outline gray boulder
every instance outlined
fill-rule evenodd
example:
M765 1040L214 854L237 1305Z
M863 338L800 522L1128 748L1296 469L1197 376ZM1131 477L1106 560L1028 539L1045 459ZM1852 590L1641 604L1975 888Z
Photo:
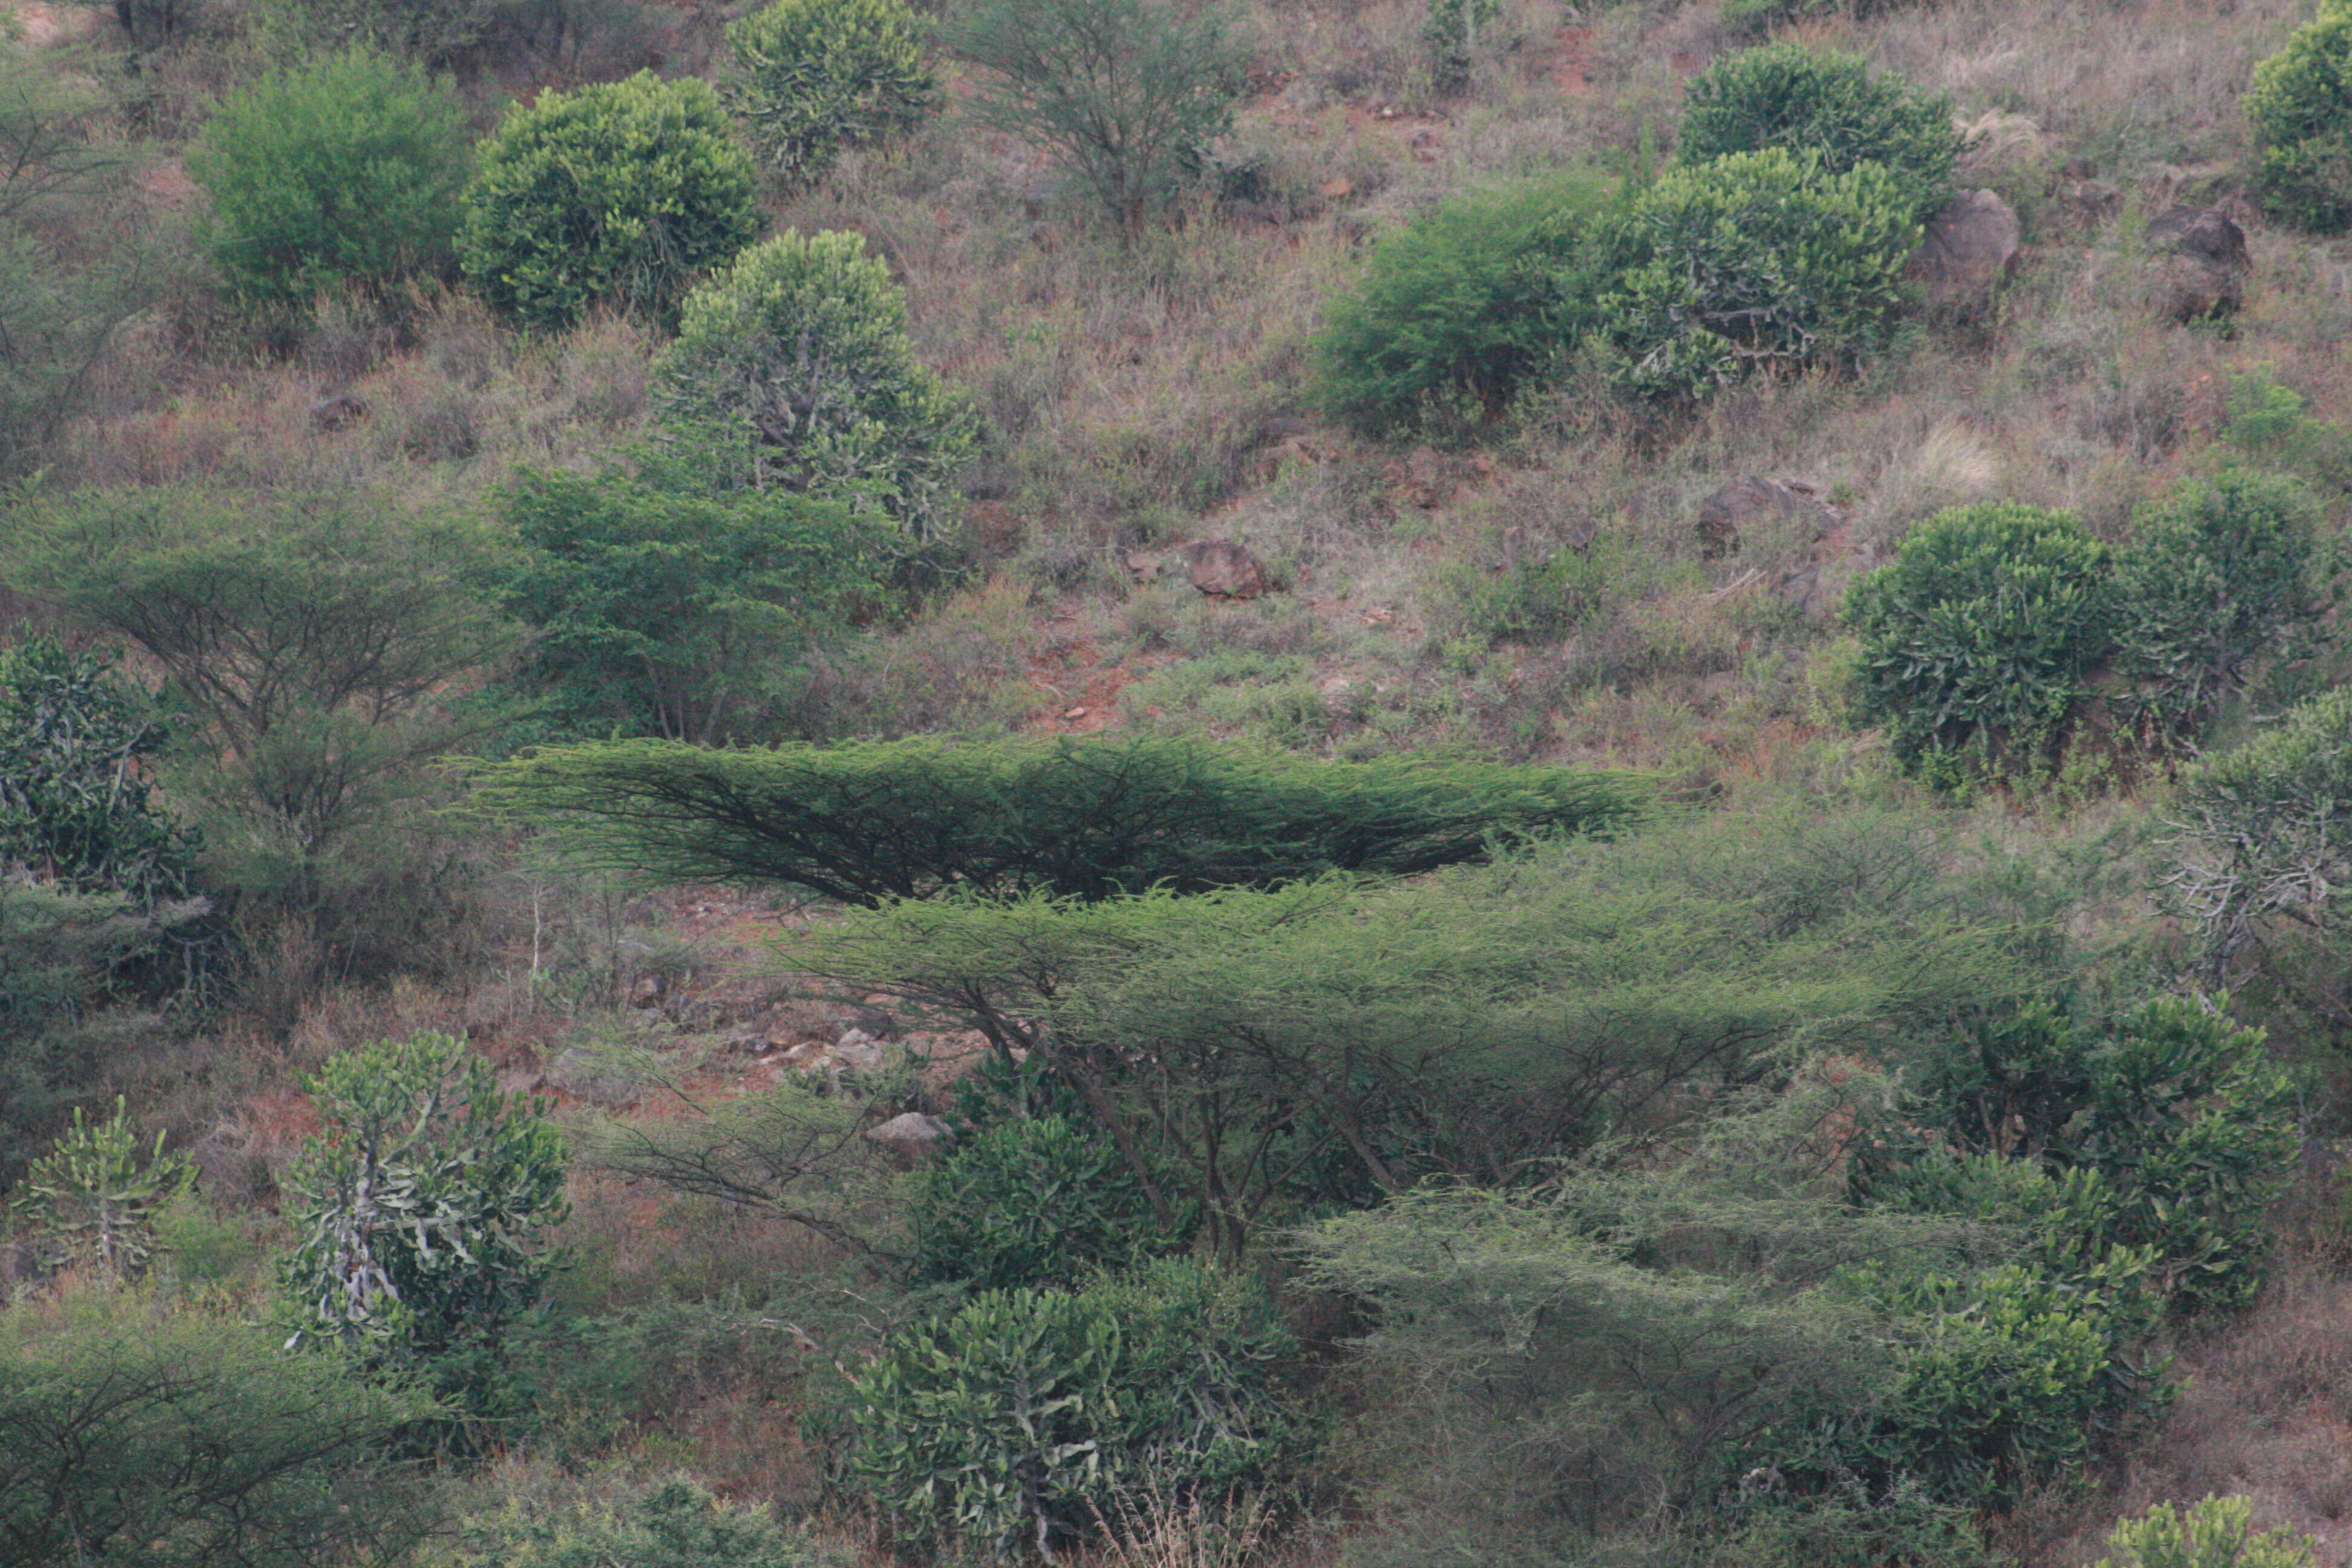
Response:
M1958 191L1927 220L1922 239L1908 263L1907 275L1922 282L1929 307L1942 310L1969 310L1981 305L2008 274L2020 249L2021 229L2016 213L1992 191Z
M2180 204L2168 209L2148 223L2146 237L2147 248L2158 261L2156 297L2159 310L2169 319L2180 322L2231 315L2242 306L2251 263L2243 229L2219 209Z

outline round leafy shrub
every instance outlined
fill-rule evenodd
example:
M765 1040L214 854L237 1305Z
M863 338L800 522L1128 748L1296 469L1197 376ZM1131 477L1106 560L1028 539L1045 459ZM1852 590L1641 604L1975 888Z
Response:
M1144 1189L1115 1146L1087 1126L1062 1115L1007 1121L978 1131L929 1170L911 1213L919 1270L934 1280L965 1280L986 1290L1066 1283L1101 1268L1118 1268L1181 1248L1191 1228L1159 1226Z
M1773 147L1668 170L1643 195L1631 217L1632 268L1601 303L1605 325L1622 356L1620 377L1643 393L1695 395L1755 371L1781 373L1851 362L1881 340L1905 299L1901 275L1921 232L1912 192L1888 169L1868 162L1832 174L1815 155Z
M1873 78L1865 62L1858 58L1782 42L1723 57L1688 83L1676 156L1685 167L1736 153L1775 148L1818 154L1822 171L1836 175L1865 162L1884 165L1907 195L1914 213L1923 219L1945 200L1959 145L1947 97L1924 92L1893 72Z
M972 421L964 399L912 357L903 291L856 233L787 231L743 253L727 270L695 289L687 300L677 340L659 365L662 409L672 422L728 425L751 436L751 485L838 495L856 503L880 505L919 540L941 531L953 511L950 480L973 450Z
M1440 87L1450 90L1465 83L1486 28L1496 20L1500 9L1499 0L1429 0L1422 37L1430 49L1433 76Z
M2257 64L2244 103L2260 152L2254 184L2265 208L2275 218L2317 233L2336 233L2352 226L2352 5L2323 5L2318 18L2294 31L2281 52Z
M1895 757L1907 767L1939 778L1983 766L2045 762L2063 742L2088 668L2108 649L2116 613L2108 552L2073 516L2013 502L1956 508L1938 514L1906 538L1895 560L1859 581L1845 598L1844 616L1859 638L1859 718L1887 725Z
M918 21L901 0L777 0L776 4L735 21L727 27L733 68L722 90L730 107L742 119L762 158L789 179L806 182L822 174L842 149L919 122L940 100L938 79L925 63Z
M441 271L451 260L457 195L467 179L470 153L463 107L449 82L432 78L420 67L359 47L269 75L228 94L189 153L186 170L210 198L201 239L234 291L251 301L305 302L320 289L348 282L376 285L411 272Z
M510 1506L499 1514L466 1522L465 1568L604 1568L625 1563L631 1568L825 1568L838 1561L771 1519L763 1508L728 1504L685 1477L673 1477L620 1499L596 1494L560 1508Z
M2252 1502L2242 1496L2209 1497L2182 1510L2168 1502L2156 1503L2139 1519L2120 1521L2107 1542L2109 1553L2097 1568L2313 1568L2315 1559L2313 1541L2284 1528L2258 1532L2252 1526Z
M984 1292L951 1316L895 1333L855 1381L856 1441L849 1462L854 1479L910 1545L963 1544L1003 1551L1077 1537L1121 1495L1138 1496L1157 1486L1181 1497L1210 1497L1279 1479L1299 1456L1305 1431L1281 1394L1276 1371L1296 1345L1259 1286L1183 1260L1166 1260L1121 1275L1104 1275L1079 1290Z
M511 111L479 150L478 171L466 194L457 248L466 276L493 306L532 326L562 329L600 304L616 304L667 322L696 275L731 258L757 236L756 179L750 155L733 141L714 89L697 79L666 81L644 71L624 81L586 85L572 93L550 92Z
M1572 349L1596 324L1592 303L1614 275L1615 183L1588 175L1532 181L1447 201L1378 243L1357 289L1335 300L1315 349L1321 399L1332 413L1370 435L1461 412L1492 414L1564 351Z
M2116 660L2118 672L2130 679L2145 740L2151 745L2209 718L2242 684L2247 663L2317 613L2314 581L2323 507L2301 483L2286 476L2232 470L2179 489L2143 520L2139 538L2117 558L2117 591L2122 607Z

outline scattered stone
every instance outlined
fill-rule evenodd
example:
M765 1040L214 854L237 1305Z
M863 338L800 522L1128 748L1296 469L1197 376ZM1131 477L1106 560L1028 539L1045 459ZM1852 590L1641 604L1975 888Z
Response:
M1836 512L1819 500L1811 485L1746 475L1718 489L1703 502L1696 526L1705 558L1712 559L1738 552L1743 535L1752 535L1775 523L1794 523L1809 542L1823 536L1840 521Z
M667 991L667 978L656 973L649 973L637 975L632 984L629 997L629 1005L641 1010L659 1007Z
M1162 559L1160 569L1164 574L1180 563L1187 570L1191 585L1205 595L1239 599L1255 599L1269 590L1270 583L1262 563L1244 545L1231 541L1196 541L1178 547Z
M2105 181L2086 177L2068 182L2060 189L2061 201L2077 222L2088 226L2102 226L2121 212L2125 198L2120 188Z
M1908 263L1907 275L1923 282L1928 305L1933 309L1963 310L1980 306L2008 274L2020 249L2021 229L2016 213L1990 190L1959 191L1927 220L1923 238Z
M343 392L321 397L310 406L309 416L312 428L323 432L339 431L350 427L367 416L370 411L367 403L355 395Z
M845 1031L834 1044L828 1054L832 1064L845 1069L854 1071L870 1071L879 1069L885 1064L887 1050L883 1044L862 1029L854 1027Z
M895 1156L902 1165L909 1165L941 1144L953 1141L954 1133L948 1124L936 1117L909 1110L866 1131L864 1136Z
M2146 237L2147 249L2159 259L2156 296L2160 311L2169 319L2179 322L2232 315L2242 306L2251 261L2242 228L2226 214L2215 208L2181 205L2167 209L2149 223Z

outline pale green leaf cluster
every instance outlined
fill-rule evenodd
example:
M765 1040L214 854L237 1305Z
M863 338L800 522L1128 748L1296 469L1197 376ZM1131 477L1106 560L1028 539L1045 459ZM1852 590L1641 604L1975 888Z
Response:
M934 110L941 99L937 75L927 66L917 17L900 0L780 0L728 25L733 68L721 91L769 165L794 182L822 177L841 151L912 126Z

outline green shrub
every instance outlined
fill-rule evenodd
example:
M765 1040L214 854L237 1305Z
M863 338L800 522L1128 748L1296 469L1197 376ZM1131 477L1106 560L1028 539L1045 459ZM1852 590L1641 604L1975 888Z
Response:
M761 157L788 179L805 182L821 176L842 150L917 123L937 107L940 94L936 76L924 62L919 23L902 0L781 0L730 24L727 32L734 66L721 90L730 107L743 120Z
M1859 640L1859 718L1887 724L1895 757L1906 767L1938 779L1955 778L1968 769L2046 764L2064 741L2086 673L2109 647L2116 615L2110 553L2073 516L2010 502L1954 509L1933 517L1906 539L1895 561L1863 578L1847 595L1843 613Z
M2155 1503L2140 1519L2120 1521L2107 1543L2110 1555L2103 1559L2098 1568L2314 1568L2315 1542L2284 1528L2258 1533L2252 1527L2252 1505L2247 1498L2210 1496L2182 1510L2168 1502Z
M753 164L730 136L727 119L711 87L697 79L665 81L642 71L627 80L542 93L533 103L514 109L478 150L477 173L465 194L457 248L467 277L484 300L529 325L560 330L600 305L617 305L667 324L698 274L728 259L756 238L760 226Z
M515 1503L500 1515L467 1521L464 1531L466 1568L826 1568L838 1560L774 1521L764 1508L724 1503L692 1480L677 1476L618 1498L600 1494L558 1508Z
M813 647L843 635L849 610L878 602L890 540L881 528L835 501L761 489L701 494L668 488L658 465L636 475L524 471L509 483L505 515L521 548L500 573L504 607L537 633L523 679L557 704L556 723L575 734L648 733L704 743L765 735Z
M1902 275L1921 232L1912 193L1896 174L1870 163L1831 174L1813 155L1775 147L1667 171L1640 195L1630 222L1631 267L1600 307L1622 358L1619 377L1643 394L1695 395L1757 371L1777 374L1850 364L1884 340L1905 298Z
M997 897L1034 890L1091 900L1160 884L1178 891L1285 881L1338 869L1401 876L1486 857L1496 839L1555 833L1609 833L1633 825L1643 808L1631 779L1592 772L1403 758L1348 764L1150 737L1079 742L1015 739L949 744L926 737L897 742L726 752L651 742L551 748L485 773L485 798L537 816L566 815L562 830L595 860L673 879L785 882L856 905L964 892Z
M1677 163L1689 167L1727 155L1772 148L1818 155L1822 172L1835 176L1868 161L1893 174L1914 215L1924 220L1946 199L1959 144L1948 97L1927 94L1893 72L1873 77L1863 58L1791 44L1776 44L1722 57L1688 82L1676 153Z
M1564 547L1496 573L1476 556L1447 563L1437 574L1428 595L1433 633L1474 638L1479 643L1559 643L1588 623L1616 593L1622 594L1626 563L1614 541L1597 540L1581 551Z
M150 960L173 933L119 894L80 894L27 882L0 875L0 1188L5 1188L63 1129L68 1110L90 1099L105 1077L110 1050L125 1044L119 1016L110 1016L118 973Z
M1455 89L1465 82L1474 63L1484 30L1499 14L1499 0L1429 0L1423 37L1430 50L1433 79L1442 89Z
M855 1380L856 1437L850 1475L908 1543L957 1542L1009 1552L1033 1545L1043 1552L1086 1531L1119 1495L1140 1496L1155 1486L1184 1497L1219 1498L1234 1489L1280 1480L1300 1455L1302 1426L1283 1398L1276 1370L1296 1348L1265 1293L1253 1282L1171 1259L1122 1275L1105 1275L1076 1291L988 1291L950 1317L897 1332Z
M1090 1125L1061 1115L1006 1121L971 1134L928 1172L910 1212L918 1269L926 1279L967 1281L982 1290L1068 1285L1098 1268L1124 1267L1183 1247L1191 1227L1157 1226L1148 1195L1113 1144Z
M951 479L973 450L973 426L967 403L912 358L903 291L858 234L826 231L809 237L788 231L750 249L687 298L677 341L658 365L663 409L669 419L744 432L749 437L749 484L839 497L856 506L880 506L919 542L937 536L952 517Z
M153 1223L156 1212L189 1189L195 1178L195 1166L184 1155L164 1153L162 1131L144 1152L128 1121L123 1099L118 1095L112 1117L91 1126L78 1107L70 1126L47 1155L31 1164L16 1205L27 1213L55 1262L87 1261L110 1273L130 1276L144 1268L155 1247Z
M1189 5L1171 0L982 0L955 18L946 32L949 46L982 71L967 110L978 124L1003 131L1062 156L1130 237L1147 217L1178 199L1207 168L1211 146L1228 129L1244 84L1248 50L1232 36L1232 15L1218 5Z
M1357 288L1333 300L1316 348L1319 396L1332 412L1370 435L1465 412L1497 413L1519 388L1574 349L1596 325L1595 300L1613 279L1618 260L1612 226L1617 215L1614 183L1590 176L1541 179L1448 201L1378 242Z
M227 95L187 156L188 173L209 196L209 212L200 237L234 291L251 301L303 304L320 290L346 283L380 285L413 272L443 272L453 258L457 197L467 176L469 153L464 107L448 83L431 79L421 68L359 48L266 76Z
M552 1265L539 1233L564 1217L564 1144L545 1119L551 1104L498 1089L489 1065L453 1037L425 1033L400 1042L385 1041L332 1058L307 1086L321 1124L286 1177L300 1241L283 1265L283 1284L300 1340L352 1349L371 1364L420 1376L473 1417L506 1415L506 1338L513 1324L537 1306Z
M360 1383L334 1358L284 1356L265 1329L154 1310L130 1292L89 1292L60 1312L23 1307L0 1317L0 1560L13 1564L135 1563L180 1568L400 1568L433 1532L436 1521L416 1475L385 1458L404 1426L432 1412L421 1396Z
M2254 184L2266 210L2277 219L2316 233L2336 233L2352 226L2352 8L2324 4L2316 19L2295 30L2284 49L2257 65L2243 105L2253 124L2259 154Z
M2206 721L2242 685L2248 663L2317 614L2316 572L2323 507L2299 482L2283 476L2229 470L2209 482L2190 481L2140 520L2139 538L2116 559L2116 592L2121 605L2115 668L2132 683L2143 742L2154 747Z

